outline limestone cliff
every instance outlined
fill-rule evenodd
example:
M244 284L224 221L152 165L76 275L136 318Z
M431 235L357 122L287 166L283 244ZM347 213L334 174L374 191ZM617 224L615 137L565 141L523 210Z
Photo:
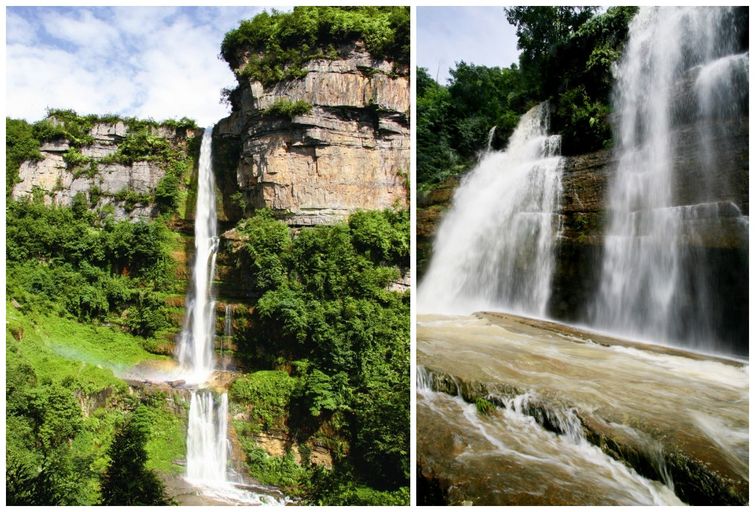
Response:
M410 155L409 114L409 81L406 70L396 73L394 63L372 57L358 41L337 60L319 59L310 61L304 66L305 76L280 82L267 87L253 79L239 78L239 86L231 97L233 109L230 116L220 121L214 131L220 164L215 166L223 201L220 215L233 221L242 216L245 208L271 208L293 226L315 225L339 221L357 209L378 209L407 204ZM294 103L306 106L306 111L288 116L274 113L277 106ZM223 154L230 157L222 161Z
M40 194L45 204L70 206L77 194L83 193L91 209L112 205L116 219L145 219L153 217L159 213L153 198L157 187L166 174L167 166L164 162L150 155L143 158L122 158L119 149L127 138L131 130L128 123L120 120L112 122L95 122L87 134L88 143L79 147L70 140L64 137L42 142L40 147L41 159L22 161L19 170L19 181L14 187L11 195L14 200ZM165 126L151 126L148 130L149 135L177 152L186 155L189 151L189 142L200 130ZM53 117L46 120L54 125L62 124Z

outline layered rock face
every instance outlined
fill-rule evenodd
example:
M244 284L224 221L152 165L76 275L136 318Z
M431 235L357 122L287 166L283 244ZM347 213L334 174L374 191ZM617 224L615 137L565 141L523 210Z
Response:
M238 158L228 162L224 169L215 168L223 197L222 214L229 220L237 220L244 212L238 207L239 197L247 208L271 208L285 218L292 227L332 223L344 218L357 209L380 209L396 205L407 206L410 155L409 114L409 81L407 76L394 73L392 63L372 58L358 43L346 57L339 60L312 60L305 67L305 78L284 81L266 89L259 81L242 81L237 91L232 114L219 122L213 133L220 143L238 143ZM268 109L287 102L304 102L312 106L309 112L290 117L271 114Z
M13 200L32 196L36 188L42 193L45 204L52 205L71 206L74 197L79 193L86 194L91 209L113 204L116 219L147 219L156 215L157 211L153 202L148 200L154 193L159 182L165 176L166 170L154 161L146 160L125 164L113 162L111 157L117 152L119 144L126 138L130 128L121 121L114 123L96 123L89 132L94 141L91 145L80 148L80 152L91 163L76 165L66 163L64 156L72 147L69 140L62 139L43 143L39 149L43 157L40 161L26 161L21 164L19 171L20 182L16 184L12 192ZM162 126L151 129L154 136L166 139L172 144L185 148L187 140L195 135L194 130L176 129Z

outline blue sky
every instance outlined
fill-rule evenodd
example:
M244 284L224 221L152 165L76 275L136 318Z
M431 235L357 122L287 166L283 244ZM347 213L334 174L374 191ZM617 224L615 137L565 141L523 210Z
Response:
M6 12L6 115L34 121L44 117L46 108L72 108L80 113L112 113L162 119L186 116L193 118L201 125L208 125L227 115L228 108L220 103L220 89L236 84L233 75L225 62L217 58L224 34L262 10L257 7L7 7Z
M448 69L454 67L456 62L463 61L480 65L507 67L518 60L519 52L516 47L517 41L514 27L507 22L502 7L417 7L417 65L428 69L431 76L438 77L439 83L444 83L449 76Z

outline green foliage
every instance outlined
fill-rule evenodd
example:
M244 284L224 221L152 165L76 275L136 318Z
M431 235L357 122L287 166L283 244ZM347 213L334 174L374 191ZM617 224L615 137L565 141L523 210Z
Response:
M251 404L250 420L255 426L267 431L276 427L280 427L287 414L290 400L296 386L296 379L290 376L286 372L270 370L271 371L260 371L245 375L235 380L230 389L230 398L235 402Z
M330 471L319 468L314 468L310 476L310 486L305 498L306 503L314 505L320 505L343 506L347 505L378 506L409 506L409 489L407 485L391 491L382 491L368 487L354 484L354 476L349 470L337 469Z
M33 127L27 121L6 118L6 195L9 195L19 178L18 173L21 163L25 161L37 161L43 158L39 150L40 143L35 135Z
M475 401L475 405L477 410L479 414L487 416L491 414L495 409L495 405L487 399L482 397L478 397Z
M289 451L282 457L271 457L261 448L257 446L252 442L246 440L244 448L248 458L247 465L250 471L261 483L276 486L286 492L296 492L297 487L307 482L309 471L305 468L296 463L293 453Z
M503 69L470 65L460 61L451 72L451 81L447 86L437 85L423 68L417 71L417 181L421 190L469 168L485 145L491 127L497 126L491 144L493 149L503 149L522 114L537 103L547 100L551 103L551 132L562 134L562 153L568 155L594 151L611 145L610 112L611 68L620 56L627 33L628 23L637 11L637 7L610 7L604 13L596 14L596 8L563 6L537 7L518 6L505 9L508 20L517 27L518 46L522 51L518 65Z
M520 115L534 104L532 94L527 88L520 71L516 65L504 69L472 65L460 61L451 72L451 80L448 86L442 86L433 81L425 69L418 69L417 104L417 126L418 184L439 182L451 175L463 172L486 146L491 128L496 127L490 145L495 149L502 149L516 126Z
M263 111L263 115L285 117L292 120L294 117L306 114L310 112L313 106L307 101L301 100L292 101L286 98L278 100Z
M76 147L72 147L64 153L63 158L69 169L72 169L89 163L90 159L82 154L80 150Z
M174 213L177 211L179 204L179 178L174 174L168 173L159 181L155 190L155 201L161 213Z
M115 422L122 414L122 409L131 407L126 385L112 373L122 367L152 357L141 348L139 339L109 329L89 326L46 314L22 313L11 304L7 304L6 384L7 414L6 461L6 497L9 504L46 506L55 505L92 505L100 501L99 476L107 464L106 452L113 435Z
M74 110L52 109L47 111L47 118L35 124L39 140L44 141L67 139L73 147L79 147L91 144L94 140L89 132L98 121L99 119L97 115L79 116Z
M562 150L564 154L578 154L603 148L611 145L611 132L608 119L612 79L611 66L620 57L627 34L629 22L637 11L637 7L610 7L603 14L594 15L595 8L563 7L515 7L506 9L508 20L516 26L521 50L520 65L527 82L538 97L552 100L551 130L562 134Z
M8 204L6 236L7 270L7 295L36 311L52 310L59 314L69 314L83 320L110 320L144 336L149 336L165 324L164 304L157 291L168 283L171 273L171 265L167 245L167 229L160 222L146 223L115 222L109 217L102 219L86 210L80 196L70 208L49 207L29 201L12 202Z
M160 505L170 505L171 501L167 497L162 483L154 472L146 468L147 454L145 447L148 435L148 430L142 422L138 421L138 414L134 417L127 419L117 432L108 453L111 460L105 473L102 478L102 504L107 506Z
M227 33L221 47L221 54L234 71L245 77L252 77L267 85L283 80L302 77L307 73L302 68L305 63L313 59L324 58L333 59L338 58L343 46L361 40L373 57L390 59L401 65L409 64L409 9L405 7L316 7L296 7L290 12L284 13L276 11L260 13L252 19L243 21L238 28Z
M168 140L152 133L151 127L147 126L139 129L130 129L127 134L124 140L119 143L117 152L110 159L125 164L131 164L136 161L154 160L159 161L166 161L175 156L175 150Z
M285 381L284 372L257 372L236 381L231 395L250 410L251 425L295 428L301 443L327 425L329 439L337 436L350 444L349 456L337 463L354 471L350 490L328 495L334 500L356 500L369 493L367 487L392 492L407 485L409 442L409 295L386 290L389 283L399 275L399 268L408 268L408 211L382 211L354 213L346 224L303 229L294 238L283 222L275 220L269 211L261 211L237 227L245 239L243 253L251 262L252 278L262 295L255 306L251 329L236 334L239 355L260 368L279 368L280 361L295 361L286 385L276 384L285 394L276 396L274 377ZM272 463L254 453L253 470L269 472ZM301 481L293 493L326 495ZM275 269L275 279L261 278L263 269ZM287 467L282 461L275 461L276 467Z
M368 256L373 262L406 267L408 262L409 254L409 244L410 222L408 210L385 210L381 211L359 211L352 214L348 220L351 236L355 249Z

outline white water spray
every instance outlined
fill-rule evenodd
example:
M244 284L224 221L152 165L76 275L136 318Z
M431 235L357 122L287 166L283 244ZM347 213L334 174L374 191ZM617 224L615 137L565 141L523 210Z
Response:
M204 386L210 378L214 369L213 345L215 334L214 302L212 288L218 243L214 177L212 167L212 128L206 128L202 139L199 162L197 203L195 222L195 253L192 284L187 295L187 312L178 346L178 358L182 373L190 385ZM228 453L227 430L228 398L226 393L216 397L211 390L198 389L192 391L187 439L187 478L191 481L203 485L224 485L226 481Z
M198 188L195 224L195 252L192 285L187 294L187 312L178 345L178 360L187 382L194 384L201 384L207 381L214 368L213 346L215 321L212 287L218 243L214 175L212 171L212 128L207 128L203 135L200 152L198 178Z
M719 351L720 305L712 302L710 290L717 279L706 274L709 264L703 251L693 249L701 244L701 227L719 226L724 217L742 219L745 247L747 218L728 197L718 160L724 148L717 147L727 140L727 126L719 120L735 118L747 90L748 74L747 54L731 54L736 47L731 28L731 8L642 8L630 25L628 43L617 71L616 108L619 117L617 150L619 165L608 194L609 221L606 234L600 287L592 309L593 324L610 331L663 343L678 343L709 351ZM701 177L679 176L680 160L691 157L700 170ZM684 154L691 140L701 150L700 155ZM680 179L687 181L690 191L680 194ZM692 122L696 128L690 136L683 131Z
M464 313L487 309L501 309L533 316L545 316L549 298L554 260L554 247L559 225L556 213L560 201L562 161L560 155L560 136L547 135L549 116L547 104L541 104L527 112L521 119L504 152L488 150L474 169L466 176L454 195L452 207L441 224L434 244L433 259L419 290L419 310L446 313Z

